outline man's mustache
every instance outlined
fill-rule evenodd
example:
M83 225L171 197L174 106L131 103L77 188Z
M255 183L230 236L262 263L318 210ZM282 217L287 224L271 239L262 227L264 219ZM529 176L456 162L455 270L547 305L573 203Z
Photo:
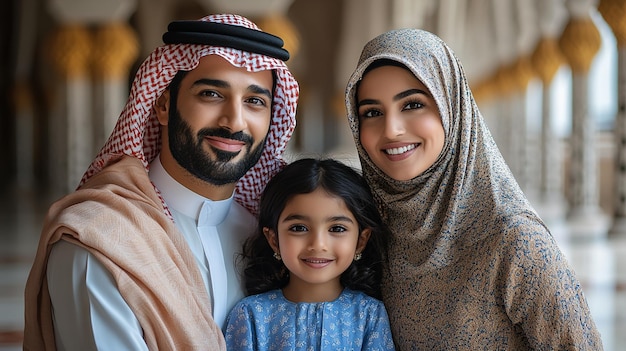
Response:
M206 128L200 130L198 133L199 140L200 139L211 136L229 139L240 141L245 143L248 145L253 145L254 140L251 136L240 131L233 133L229 132L227 129L221 128Z

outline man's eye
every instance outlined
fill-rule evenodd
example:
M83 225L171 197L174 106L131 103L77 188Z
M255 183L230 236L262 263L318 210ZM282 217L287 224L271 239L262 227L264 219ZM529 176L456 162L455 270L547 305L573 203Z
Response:
M251 97L253 98L250 98L246 101L248 102L256 105L265 106L267 105L266 101L264 99L255 97Z
M205 97L219 97L219 94L217 92L210 90L204 90L200 92L199 95Z

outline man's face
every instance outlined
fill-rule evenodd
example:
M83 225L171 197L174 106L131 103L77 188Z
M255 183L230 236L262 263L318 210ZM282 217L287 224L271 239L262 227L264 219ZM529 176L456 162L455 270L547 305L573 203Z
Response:
M249 72L244 68L235 67L218 55L210 55L202 58L197 68L187 73L181 81L176 96L170 96L176 101L169 108L168 136L169 148L173 157L180 166L196 177L214 185L221 185L235 183L257 162L261 155L271 120L271 112L273 77L271 71Z

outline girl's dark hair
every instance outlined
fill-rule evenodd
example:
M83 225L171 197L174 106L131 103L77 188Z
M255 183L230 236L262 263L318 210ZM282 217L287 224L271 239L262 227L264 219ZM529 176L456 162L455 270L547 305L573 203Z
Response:
M243 274L247 293L251 295L285 287L289 280L289 273L283 263L273 257L273 251L263 233L263 228L267 227L277 232L278 220L288 201L295 195L310 193L321 187L329 193L342 199L357 221L360 233L363 229L371 228L371 234L360 260L353 262L340 278L342 285L353 290L360 290L373 297L381 299L380 284L383 266L386 262L386 255L390 232L381 220L371 193L363 177L354 169L336 160L305 158L289 164L269 181L261 198L258 231L244 243L242 257L245 263Z

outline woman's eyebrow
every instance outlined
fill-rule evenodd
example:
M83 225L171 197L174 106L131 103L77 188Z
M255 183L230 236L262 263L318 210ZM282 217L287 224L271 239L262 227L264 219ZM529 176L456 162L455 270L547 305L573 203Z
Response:
M394 96L392 100L397 101L408 96L416 94L422 94L428 96L428 95L424 90L418 89L408 89L408 90L401 92Z
M417 94L422 94L428 96L430 95L425 91L421 89L409 89L407 90L399 93L394 96L393 97L393 101L397 101L406 97ZM357 102L357 108L358 108L364 105L373 105L380 104L380 101L375 99L363 99L363 100Z

